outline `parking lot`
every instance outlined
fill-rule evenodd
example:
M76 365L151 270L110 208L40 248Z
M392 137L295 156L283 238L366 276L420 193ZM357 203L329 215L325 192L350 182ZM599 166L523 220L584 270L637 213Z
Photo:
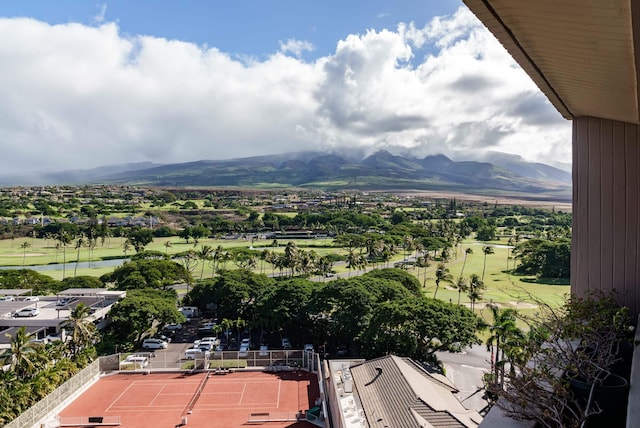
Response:
M279 368L283 366L298 367L305 364L305 352L301 350L288 349L266 349L258 346L259 342L254 339L249 350L239 350L237 333L226 338L231 345L223 351L217 351L211 350L207 355L206 359L211 367L270 367ZM127 364L122 369L168 370L185 369L193 366L193 356L189 360L185 354L186 350L194 347L194 341L206 336L215 336L212 331L198 331L202 320L194 319L183 325L182 328L171 331L163 331L162 333L171 339L166 349L139 349L136 355L149 357L144 367ZM196 357L196 365L204 363L204 355ZM311 353L308 353L307 360L312 360ZM240 333L244 337L250 333ZM221 339L225 339L223 334Z

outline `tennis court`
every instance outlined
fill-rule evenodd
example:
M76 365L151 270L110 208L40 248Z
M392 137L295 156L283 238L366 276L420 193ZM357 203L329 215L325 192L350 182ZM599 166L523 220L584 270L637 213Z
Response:
M88 420L103 420L102 425L119 423L121 427L174 427L178 426L201 427L235 428L247 425L250 415L258 415L257 420L272 420L268 424L269 428L313 426L304 422L295 422L295 416L299 410L303 411L313 407L319 393L316 375L304 372L290 372L268 373L256 371L248 371L220 375L203 373L193 374L172 373L144 374L116 374L103 377L59 414L61 426L89 426Z

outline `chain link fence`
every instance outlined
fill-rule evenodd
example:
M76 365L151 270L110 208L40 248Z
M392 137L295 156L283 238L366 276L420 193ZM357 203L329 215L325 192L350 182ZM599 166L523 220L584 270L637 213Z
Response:
M49 414L53 413L56 409L68 404L74 399L79 391L84 387L88 386L98 379L100 374L100 358L86 367L43 399L23 413L17 418L5 425L5 428L19 428L32 427L42 423L46 419Z
M5 428L21 428L37 426L43 423L51 414L67 405L76 398L78 392L94 383L99 377L101 373L118 372L141 372L166 371L251 369L270 371L285 371L300 368L317 374L319 360L314 352L298 350L258 350L242 352L236 351L211 352L211 354L192 359L185 358L184 353L172 352L153 353L149 352L115 354L101 357L82 370L43 399L23 413L19 417L5 425Z

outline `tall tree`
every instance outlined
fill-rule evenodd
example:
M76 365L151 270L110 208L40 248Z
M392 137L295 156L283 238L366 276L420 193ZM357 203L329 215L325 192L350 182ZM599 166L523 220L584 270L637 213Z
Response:
M371 345L362 350L366 357L371 358L392 353L404 355L423 361L436 361L435 352L441 350L458 351L469 345L479 342L475 332L484 325L481 320L466 308L437 300L424 297L419 298L413 297L403 299L383 302L374 309L369 323L362 335L362 341Z
M465 255L463 261L463 263L460 274L459 273L459 278L462 278L463 276L464 270L466 263L468 255L473 253L473 250L469 247L465 249Z
M125 340L137 343L141 341L145 335L150 333L158 326L162 326L166 324L184 322L185 318L177 309L175 293L154 289L127 290L127 296L115 304L110 313L113 324L112 331Z
M153 241L153 235L151 230L135 226L126 234L129 240L133 246L136 252L140 252L144 250L145 247Z
M471 310L473 311L475 306L475 302L482 297L481 292L485 287L484 283L480 277L473 273L470 277L469 283L468 296L470 300L471 304Z
M458 299L457 304L460 305L461 296L462 292L467 293L469 289L469 284L468 279L461 276L462 277L459 277L457 282L455 286L458 291Z
M90 316L91 314L91 308L84 303L80 303L74 307L68 319L60 323L60 327L71 330L71 340L70 344L71 350L74 355L79 353L82 350L94 344L94 343L99 337L97 329Z
M203 278L204 270L206 261L210 259L212 257L213 251L214 251L212 246L206 245L201 245L199 250L196 251L196 253L197 257L201 260L202 264L200 278L201 281Z
M64 229L60 229L57 235L57 239L59 242L63 250L63 270L62 279L64 279L66 275L65 276L66 270L66 246L72 241L72 236Z
M26 331L26 327L23 326L18 329L13 337L9 334L4 335L11 339L9 350L7 348L2 355L3 364L9 366L9 368L18 378L23 380L34 376L42 366L43 362L41 357L43 348L41 343L30 341L34 337Z
M26 251L31 245L28 241L24 241L20 246L21 249L23 249L23 266L25 265L26 261Z
M86 242L83 236L82 235L78 237L78 238L75 245L75 249L77 250L77 256L75 265L74 270L74 278L77 274L77 270L80 259L80 251L83 246L85 246Z
M443 263L439 263L437 267L435 272L435 276L436 288L434 294L434 299L436 298L440 283L442 282L453 283L453 277L448 268Z
M512 308L500 309L496 304L490 304L489 308L491 312L493 322L489 324L489 331L490 335L486 340L487 349L491 351L492 355L491 363L493 371L494 382L501 388L504 377L504 365L508 362L505 358L505 349L509 349L510 345L513 347L514 342L522 340L525 336L523 332L517 326L517 310Z
M493 247L489 246L484 246L483 248L484 260L483 264L482 281L484 282L485 273L486 269L486 264L487 256L494 253L495 252Z

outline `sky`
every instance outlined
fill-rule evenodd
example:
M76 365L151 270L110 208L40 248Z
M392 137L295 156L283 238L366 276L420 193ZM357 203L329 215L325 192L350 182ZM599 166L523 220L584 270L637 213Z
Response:
M0 2L0 174L81 169L132 162L173 163L315 150L366 156L380 149L417 158L442 153L456 160L483 160L496 151L520 156L525 160L566 167L571 161L571 126L461 1L447 0L348 1L260 0L215 1L211 0L117 0L111 1L33 0Z

